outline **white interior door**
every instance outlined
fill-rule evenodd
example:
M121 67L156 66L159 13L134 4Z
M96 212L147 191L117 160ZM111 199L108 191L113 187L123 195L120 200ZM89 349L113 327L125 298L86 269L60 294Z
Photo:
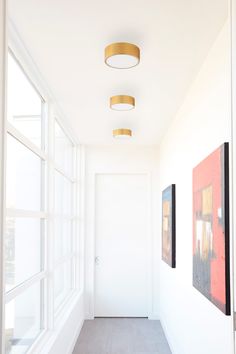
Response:
M148 242L147 227L148 198L147 189L147 176L139 174L102 174L96 176L96 218L95 222L96 242L95 279L95 317L146 317L148 312L147 299L147 247Z

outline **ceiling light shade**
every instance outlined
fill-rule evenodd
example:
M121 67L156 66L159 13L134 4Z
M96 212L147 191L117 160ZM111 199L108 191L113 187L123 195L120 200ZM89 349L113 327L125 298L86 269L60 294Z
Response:
M116 138L122 138L120 139L128 138L132 137L132 130L128 129L120 128L122 129L117 129L113 130L113 137Z
M139 63L140 59L140 49L136 45L129 43L123 42L119 42L117 43L113 43L109 45L105 48L105 63L109 66L115 68L121 69L125 69L130 68L135 66Z
M125 95L118 95L110 97L110 108L114 110L121 111L125 111L133 109L135 106L135 98L131 96Z

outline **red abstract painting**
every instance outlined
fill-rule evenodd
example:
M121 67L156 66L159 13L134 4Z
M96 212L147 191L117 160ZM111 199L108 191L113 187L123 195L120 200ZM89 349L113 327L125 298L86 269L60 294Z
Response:
M223 312L227 315L230 315L230 295L229 256L229 168L228 143L225 143L216 150L198 165L193 169L193 286L197 289Z

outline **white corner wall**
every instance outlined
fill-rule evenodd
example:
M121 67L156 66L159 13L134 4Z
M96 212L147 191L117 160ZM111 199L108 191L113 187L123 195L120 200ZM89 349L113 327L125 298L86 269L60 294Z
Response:
M5 0L0 0L0 260L0 269L3 269L3 250L4 246L3 241L4 219L4 167L4 147L5 141L4 137L5 123L5 69L6 45L6 4ZM2 315L4 306L3 301L3 288L4 290L2 272L1 270L0 275L0 332L3 333L4 324ZM0 352L4 351L4 344L2 340L2 336L0 336Z
M212 47L196 79L192 85L180 110L164 138L160 147L160 180L159 201L161 201L161 191L171 183L176 183L176 207L177 269L172 269L162 262L160 269L160 304L161 308L160 317L173 354L233 354L233 325L232 316L226 316L192 286L192 170L196 165L221 144L231 140L230 77L230 26L227 22ZM159 214L159 221L161 226L161 218Z
M158 226L157 222L158 206L158 151L156 147L137 147L127 144L123 145L121 142L116 145L110 146L90 146L86 148L86 214L85 247L85 317L92 320L94 316L94 268L95 246L95 175L99 173L106 174L130 174L137 173L148 174L149 178L149 208L149 229L146 236L150 240L149 267L149 294L148 315L150 319L159 319L159 267L160 251L158 237Z

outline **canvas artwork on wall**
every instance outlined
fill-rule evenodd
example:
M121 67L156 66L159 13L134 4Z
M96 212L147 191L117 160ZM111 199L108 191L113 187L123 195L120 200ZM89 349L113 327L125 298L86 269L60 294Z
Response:
M175 185L173 184L168 187L162 192L162 260L166 262L170 267L175 268L176 264L176 242L175 237L176 239L175 230Z
M197 289L208 299L227 315L230 315L230 275L229 269L230 265L229 260L229 160L228 143L225 143L221 146L194 168L193 173L193 286Z

